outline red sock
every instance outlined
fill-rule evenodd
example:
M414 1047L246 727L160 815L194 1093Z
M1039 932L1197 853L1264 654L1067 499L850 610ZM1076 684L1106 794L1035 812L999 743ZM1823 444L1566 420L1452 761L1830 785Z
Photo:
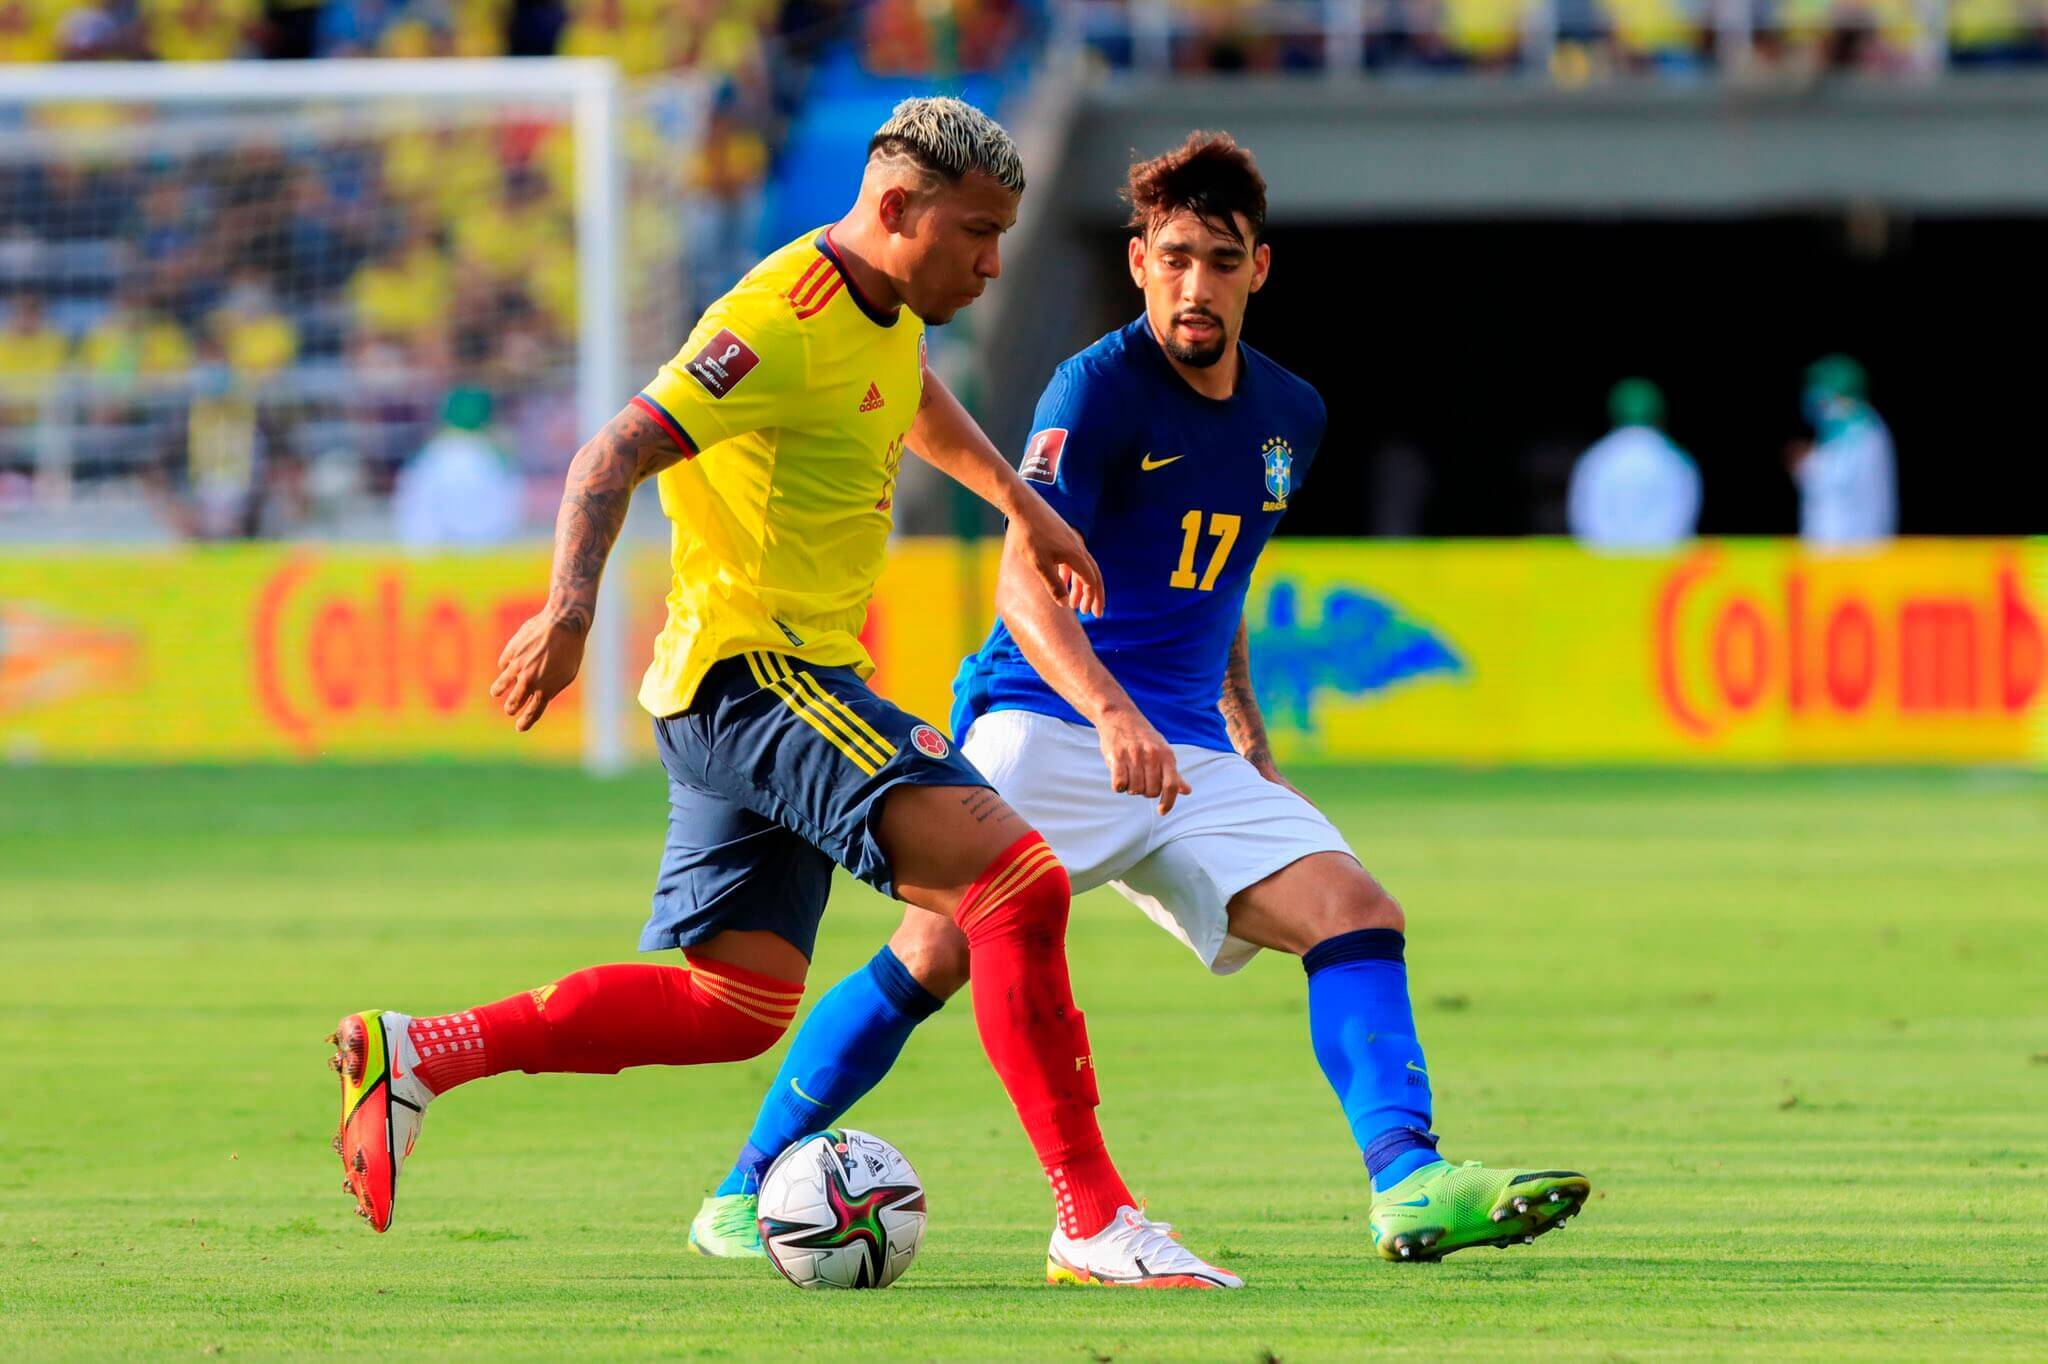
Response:
M1067 872L1042 837L1033 831L1007 849L968 890L955 917L970 944L974 1012L983 1046L1008 1092L1053 1187L1061 1229L1070 1236L1092 1236L1112 1220L1120 1206L1135 1202L1109 1157L1094 1112L1099 1100L1083 1017L1072 997L1064 940L1071 896Z
M637 1065L683 1065L747 1059L767 1050L788 1028L803 992L800 985L706 958L693 958L686 968L635 962L590 967L548 985L461 1013L413 1020L407 1034L419 1053L418 1079L437 1094L472 1080L511 1070L608 1074Z

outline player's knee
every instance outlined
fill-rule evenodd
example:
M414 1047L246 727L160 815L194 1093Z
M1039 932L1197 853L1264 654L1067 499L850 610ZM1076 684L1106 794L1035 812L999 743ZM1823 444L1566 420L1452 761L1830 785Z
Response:
M720 1000L712 1013L718 1022L697 1043L702 1062L720 1063L750 1060L768 1051L785 1035L791 1023L788 1019L763 1015L732 1001Z
M1347 933L1369 929L1388 929L1405 933L1405 915L1397 901L1370 875L1363 874L1332 887L1303 907L1299 929L1298 954L1317 944Z
M1365 888L1353 897L1346 911L1351 921L1343 931L1377 928L1405 932L1405 914L1398 902L1375 880L1367 875Z
M678 973L689 996L686 1045L691 1063L721 1063L754 1059L774 1046L790 1028L802 996L801 984L752 973L742 975L723 963L717 967L700 960L693 960L691 969Z
M1051 949L1064 940L1071 898L1071 885L1067 870L1040 835L1033 833L1019 840L991 862L960 902L954 920L970 944L996 936L1014 936Z

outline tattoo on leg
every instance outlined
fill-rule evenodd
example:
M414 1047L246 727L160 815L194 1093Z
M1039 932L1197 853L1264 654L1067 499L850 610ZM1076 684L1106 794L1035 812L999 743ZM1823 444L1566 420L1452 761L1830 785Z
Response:
M985 788L977 788L964 797L961 802L978 823L986 823L992 818L1000 822L1014 817L1014 813L995 791Z

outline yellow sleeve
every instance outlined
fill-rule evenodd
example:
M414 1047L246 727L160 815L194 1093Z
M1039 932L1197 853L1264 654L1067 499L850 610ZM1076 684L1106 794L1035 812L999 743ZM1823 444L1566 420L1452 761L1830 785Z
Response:
M753 300L728 295L705 313L684 345L635 399L686 451L697 454L717 444L751 432L789 424L791 405L806 392L806 341L780 295L769 295L758 310L746 305Z

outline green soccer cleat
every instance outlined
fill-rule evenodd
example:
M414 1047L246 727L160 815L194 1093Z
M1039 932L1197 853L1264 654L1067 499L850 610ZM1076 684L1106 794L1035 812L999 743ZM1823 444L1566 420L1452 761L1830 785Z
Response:
M757 1194L707 1195L691 1224L688 1239L690 1247L699 1254L721 1258L766 1258L757 1221L758 1199Z
M1581 1210L1591 1191L1588 1178L1573 1171L1490 1169L1473 1160L1460 1165L1437 1161L1372 1198L1371 1229L1375 1248L1384 1259L1405 1262L1431 1262L1458 1250L1485 1245L1501 1247L1528 1242L1558 1227Z

